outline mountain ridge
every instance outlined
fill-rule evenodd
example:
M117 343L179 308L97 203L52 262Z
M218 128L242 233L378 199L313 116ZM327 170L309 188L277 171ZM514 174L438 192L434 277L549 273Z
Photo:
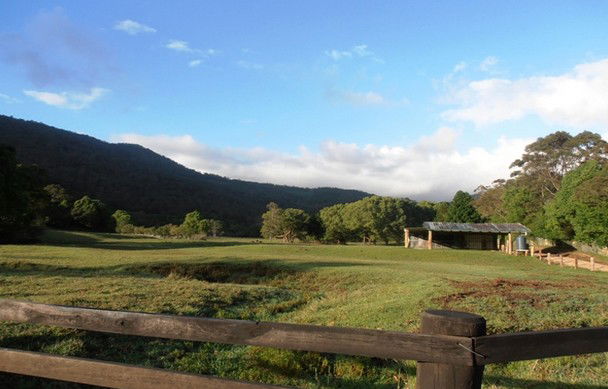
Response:
M207 218L219 219L225 222L227 233L233 235L256 236L259 230L260 216L268 202L274 201L282 207L300 208L312 213L330 205L358 200L370 194L361 191L326 187L307 188L239 180L193 170L140 145L125 143L110 143L90 136L61 129L38 122L0 115L0 142L15 147L19 162L38 165L47 172L48 182L62 185L76 198L86 194L100 199L113 208L125 210L133 214L135 221L144 225L155 225L180 222L185 213L197 209Z

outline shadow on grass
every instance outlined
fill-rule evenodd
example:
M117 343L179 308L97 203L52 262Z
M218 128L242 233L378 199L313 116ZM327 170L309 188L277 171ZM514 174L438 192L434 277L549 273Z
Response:
M75 277L131 277L150 278L177 277L188 278L215 283L258 284L273 280L288 279L295 279L299 274L313 272L316 268L335 267L370 266L372 265L365 263L320 261L306 262L298 262L294 264L287 264L279 259L273 259L249 261L238 258L227 257L219 261L208 262L178 261L151 262L125 265L86 267L75 267L35 263L24 261L10 261L0 262L0 273L5 275L24 276L52 276Z
M109 233L86 232L53 230L47 230L41 240L40 244L51 246L68 247L93 248L112 250L160 250L190 248L226 247L255 244L254 239L250 242L228 241L175 240L159 239L150 236L124 235Z

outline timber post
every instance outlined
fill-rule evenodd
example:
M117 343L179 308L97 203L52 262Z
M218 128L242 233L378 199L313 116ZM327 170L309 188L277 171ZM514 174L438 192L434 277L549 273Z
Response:
M563 255L560 254L560 267L563 267L564 265L564 260Z
M534 243L532 242L530 242L530 256L532 257L534 256L535 248Z
M417 361L416 389L433 389L437 388L454 389L477 389L481 388L484 367L475 365L470 366ZM422 314L421 334L446 335L470 337L486 336L486 320L481 316L463 312L439 310L428 310ZM474 342L471 350L471 356L474 361Z
M591 271L595 271L595 259L594 257L590 257L591 267Z
M404 244L405 248L408 248L410 243L410 232L408 228L404 228Z
M432 248L433 231L429 230L428 233L428 238L427 247L430 251Z
M513 252L513 246L512 233L508 233L507 251L507 252L510 256Z

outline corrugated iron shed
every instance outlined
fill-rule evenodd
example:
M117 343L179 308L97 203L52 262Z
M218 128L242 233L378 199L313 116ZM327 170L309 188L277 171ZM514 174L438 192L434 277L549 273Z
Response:
M520 223L463 223L441 222L423 222L423 228L432 231L457 232L488 233L529 233L532 231Z

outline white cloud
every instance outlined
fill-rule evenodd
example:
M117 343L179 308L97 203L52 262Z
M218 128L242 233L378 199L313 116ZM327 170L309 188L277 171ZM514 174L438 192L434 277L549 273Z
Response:
M212 48L204 50L199 49L191 47L187 41L179 40L170 40L165 46L165 48L179 52L197 54L205 57L209 57L218 54L218 51Z
M195 50L190 47L188 43L188 42L180 40L170 40L165 46L166 48L180 52L194 52Z
M452 121L461 121L472 122L478 126L483 126L511 120L521 119L528 115L535 115L549 124L580 127L606 127L608 123L608 59L576 65L571 71L555 76L537 76L512 80L499 78L492 78L469 82L464 86L452 91L448 99L459 107L442 112L443 118Z
M449 199L458 189L473 191L478 185L490 182L497 178L508 177L508 165L521 155L529 139L509 139L501 137L492 149L473 147L463 152L457 151L454 144L459 134L455 130L445 127L407 146L363 145L344 143L329 140L322 143L317 153L301 146L298 153L290 154L259 148L244 149L236 148L214 148L200 143L188 135L180 136L125 134L115 137L116 141L140 144L193 169L229 177L261 182L309 187L328 186L359 189L372 193L395 196L408 196L418 199L441 200Z
M461 61L457 63L452 70L452 73L457 73L461 72L467 68L467 66L466 62L462 61Z
M335 61L339 60L343 58L348 58L352 57L352 53L348 51L340 51L334 49L330 51L326 51L325 54L330 57Z
M479 68L482 71L487 72L491 70L499 61L497 57L492 56L488 56L480 63Z
M357 45L352 48L352 52L361 57L371 56L375 53L369 50L367 45L361 44L363 45Z
M131 35L136 35L142 33L153 33L157 30L151 27L129 19L128 19L117 22L113 29L123 31Z
M405 105L409 103L408 99L394 100L390 99L377 92L371 91L366 92L348 91L344 91L332 89L333 90L328 91L328 97L332 100L338 102L345 102L357 106L394 106Z
M373 51L369 50L368 46L364 44L354 46L349 50L341 50L333 49L325 52L326 55L336 61L346 58L361 57L369 57L373 60L380 63L384 63L384 61L376 56Z
M10 104L14 103L18 103L21 101L17 99L8 95L1 93L0 94L0 101L6 103Z
M60 93L47 92L43 91L25 90L22 93L48 105L75 110L79 110L87 107L92 103L100 98L110 90L102 88L96 87L90 89L89 93L64 92Z
M453 67L452 73L458 73L464 71L467 67L467 66L466 62L462 61L458 63Z
M188 66L191 67L195 67L199 66L202 62L202 60L200 59L195 59L197 60L193 60L189 61Z
M241 60L236 63L236 65L244 69L251 70L260 70L264 69L264 65L247 61Z
M346 91L341 94L341 96L344 100L354 105L386 105L387 101L385 97L378 93L370 91L368 92L360 92Z

